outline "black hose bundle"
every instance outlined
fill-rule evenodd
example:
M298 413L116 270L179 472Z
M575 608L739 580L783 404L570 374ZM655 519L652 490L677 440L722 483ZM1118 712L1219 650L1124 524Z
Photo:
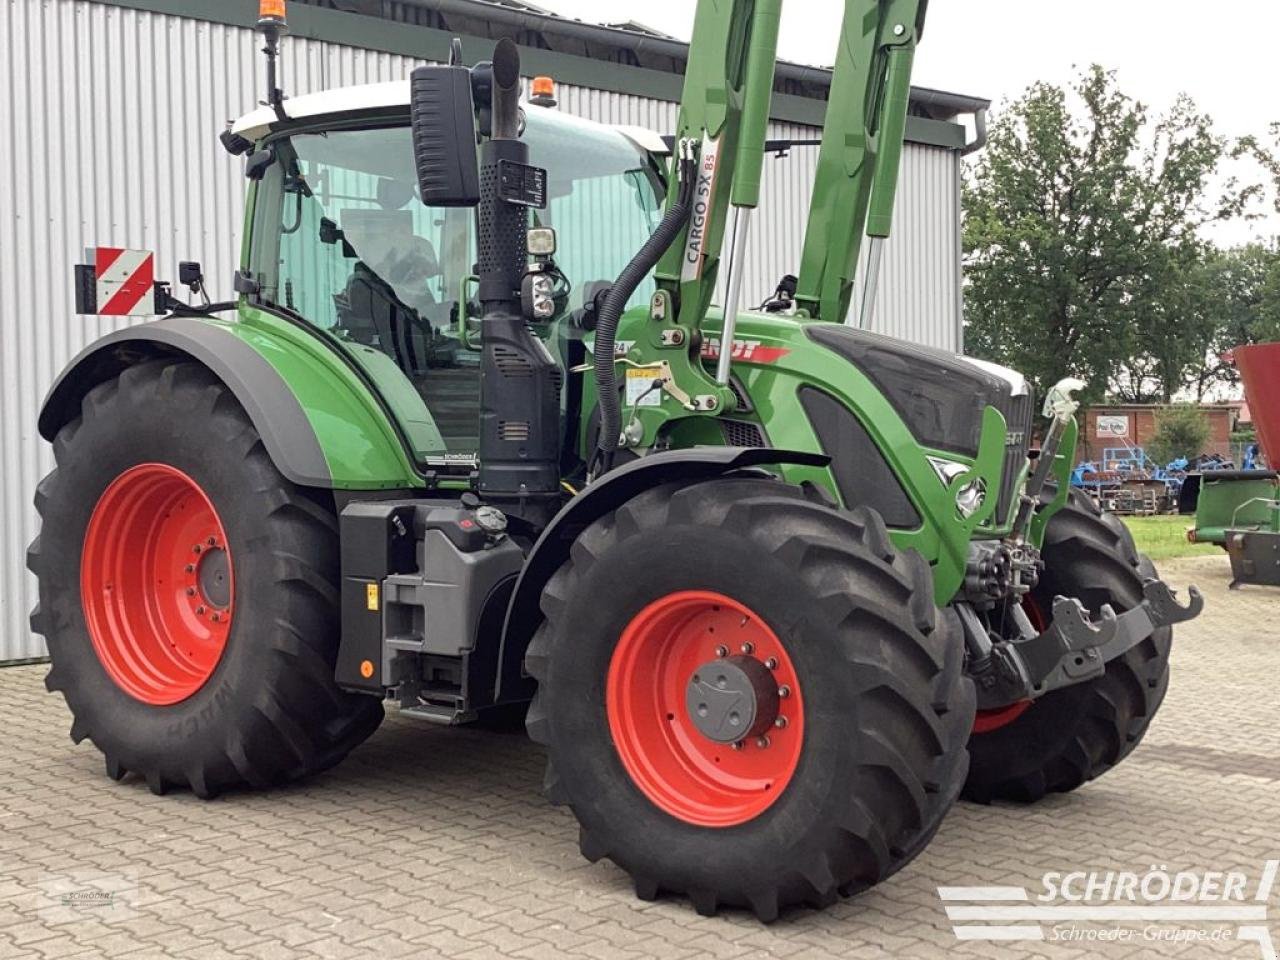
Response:
M606 295L598 314L594 347L594 374L600 412L600 426L596 452L591 467L592 476L597 476L609 470L620 442L621 412L617 386L615 349L618 323L625 306L637 288L678 237L688 220L696 184L697 156L683 148L677 167L677 198L647 241L623 270Z

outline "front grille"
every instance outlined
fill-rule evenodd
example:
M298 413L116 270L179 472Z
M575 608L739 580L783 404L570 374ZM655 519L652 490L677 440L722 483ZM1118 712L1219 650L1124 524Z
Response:
M1017 492L1017 480L1027 460L1033 416L1033 398L1029 392L1023 395L1011 397L998 406L1006 421L1007 429L1017 442L1006 442L996 519L997 524L1007 522L1011 517L1011 512Z

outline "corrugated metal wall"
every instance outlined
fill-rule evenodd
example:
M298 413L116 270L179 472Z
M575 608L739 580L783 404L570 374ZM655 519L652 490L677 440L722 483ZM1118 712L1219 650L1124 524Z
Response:
M260 93L260 63L253 35L247 30L77 0L3 0L0 11L0 200L0 661L43 656L43 644L28 633L27 613L34 604L33 581L24 568L24 553L36 530L32 499L36 483L51 468L51 453L34 428L39 404L56 374L83 346L119 325L117 321L74 315L70 272L86 245L111 244L156 250L160 277L173 277L178 259L200 259L215 295L226 295L238 255L243 187L240 162L225 155L214 139L223 122L248 110ZM887 256L874 328L938 346L956 347L958 334L957 158L952 151L911 145L906 152L894 236ZM816 151L809 147L767 164L761 214L756 219L743 298L763 299L780 275L796 269ZM404 57L296 38L286 41L284 87L292 93L405 77L412 63ZM665 132L674 126L675 105L626 95L561 87L562 109L606 122L636 124ZM813 128L774 124L771 136L814 137Z

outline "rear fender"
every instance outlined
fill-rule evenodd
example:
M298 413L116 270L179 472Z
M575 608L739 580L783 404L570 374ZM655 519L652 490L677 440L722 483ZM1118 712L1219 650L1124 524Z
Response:
M707 446L668 451L633 460L596 481L567 504L548 525L530 551L514 591L504 625L499 662L498 701L526 700L532 693L530 680L522 676L522 663L526 649L543 618L539 604L545 585L568 558L573 539L587 526L647 489L670 482L693 483L718 477L734 471L786 464L825 467L830 458L822 454L774 449Z
M265 323L246 323L209 318L171 317L113 332L90 345L73 360L54 383L42 406L38 422L39 433L50 443L62 427L79 415L82 398L96 385L115 376L131 365L161 356L185 357L206 367L230 389L254 425L275 465L287 479L302 486L347 489L403 489L425 485L376 398L338 358L324 356L325 345L301 343L308 335L279 329Z

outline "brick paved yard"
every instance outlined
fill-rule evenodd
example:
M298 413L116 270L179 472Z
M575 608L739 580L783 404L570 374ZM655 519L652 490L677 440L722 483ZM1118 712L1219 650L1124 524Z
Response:
M0 957L587 957L802 956L852 958L939 956L1010 957L1260 956L1257 943L957 943L934 889L939 885L1014 884L1037 891L1047 870L1237 869L1248 872L1253 890L1264 858L1280 856L1280 591L1254 588L1228 595L1226 559L1211 557L1165 564L1174 583L1199 582L1208 597L1207 613L1177 634L1169 698L1146 741L1129 762L1090 786L1032 808L957 806L926 853L882 887L824 912L797 911L766 928L742 913L704 920L683 902L641 903L618 868L580 859L572 815L546 805L539 795L542 756L523 736L429 727L391 715L376 736L335 771L293 788L203 802L186 793L157 798L136 778L112 784L91 744L71 745L65 704L43 689L44 666L0 669ZM1270 924L1280 940L1280 897L1272 893Z

